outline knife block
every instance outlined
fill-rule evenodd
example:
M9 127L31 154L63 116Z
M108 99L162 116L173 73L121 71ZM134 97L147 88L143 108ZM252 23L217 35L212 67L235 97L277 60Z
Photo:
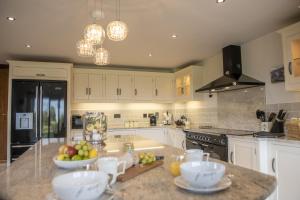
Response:
M277 118L276 119L271 129L271 133L284 133L284 122L286 121L282 120L281 120Z

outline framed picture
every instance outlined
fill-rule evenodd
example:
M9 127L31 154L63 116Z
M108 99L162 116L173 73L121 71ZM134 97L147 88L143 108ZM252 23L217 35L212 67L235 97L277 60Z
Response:
M285 67L282 66L278 67L272 70L270 74L271 76L271 83L272 83L284 82L285 81L284 72L284 68Z

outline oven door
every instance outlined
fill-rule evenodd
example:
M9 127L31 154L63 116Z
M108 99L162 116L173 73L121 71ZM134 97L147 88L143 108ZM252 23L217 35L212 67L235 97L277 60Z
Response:
M215 145L213 144L200 142L188 139L186 139L186 149L202 149L204 152L209 153L212 158L228 162L228 148L225 146Z

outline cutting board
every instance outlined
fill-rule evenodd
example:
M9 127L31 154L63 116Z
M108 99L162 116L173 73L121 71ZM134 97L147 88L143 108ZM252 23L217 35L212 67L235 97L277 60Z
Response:
M153 162L155 163L144 165L137 165L133 167L128 168L125 172L125 174L118 176L117 181L122 182L124 182L141 174L159 166L163 165L163 161L161 160L157 161Z

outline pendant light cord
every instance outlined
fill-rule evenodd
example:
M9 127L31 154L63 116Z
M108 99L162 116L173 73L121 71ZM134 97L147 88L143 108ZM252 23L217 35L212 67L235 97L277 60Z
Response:
M116 18L119 22L120 20L120 0L116 0Z

